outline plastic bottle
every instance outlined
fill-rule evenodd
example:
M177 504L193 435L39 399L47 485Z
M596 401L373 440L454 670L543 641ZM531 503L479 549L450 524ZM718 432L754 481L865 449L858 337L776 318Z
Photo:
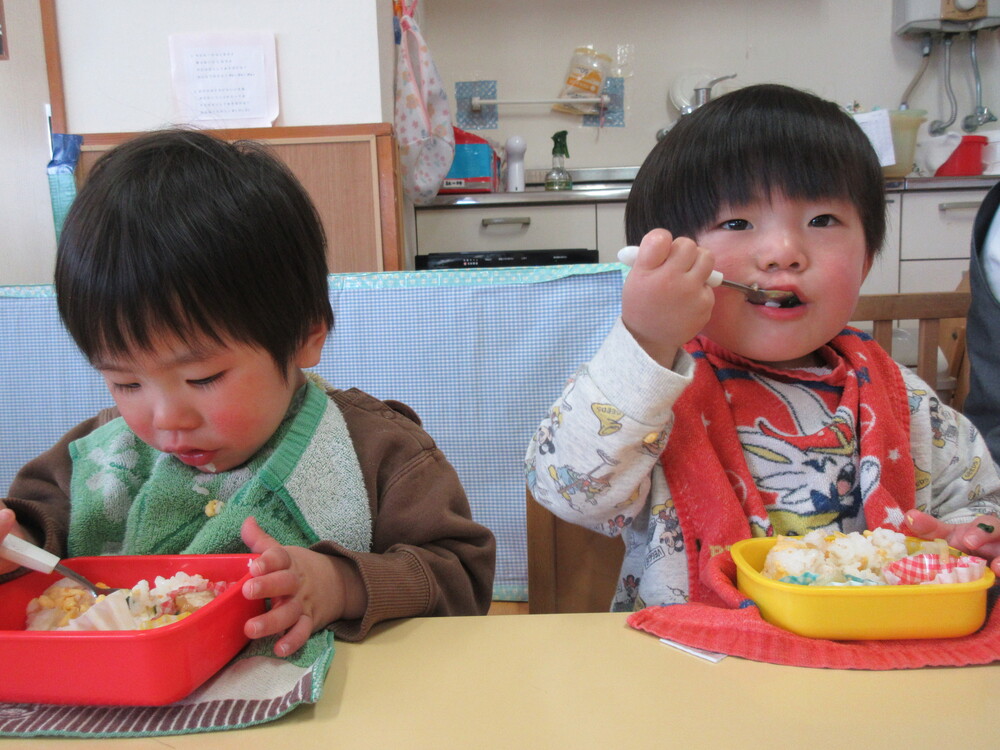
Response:
M506 142L505 146L507 170L506 188L508 192L523 192L525 188L524 155L526 150L526 144L524 138L520 136L512 136Z
M567 144L567 131L563 130L555 133L552 137L553 142L552 159L552 169L546 174L544 186L546 190L572 190L572 181L569 173L566 169L564 160L569 156Z

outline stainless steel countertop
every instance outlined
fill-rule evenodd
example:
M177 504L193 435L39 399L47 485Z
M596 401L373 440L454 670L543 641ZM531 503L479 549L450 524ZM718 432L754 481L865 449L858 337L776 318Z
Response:
M417 210L463 207L497 207L523 205L571 205L577 203L612 202L625 202L629 195L632 181L639 167L618 167L610 168L570 169L575 188L568 191L545 191L543 185L545 170L526 170L526 191L517 193L475 193L440 195L427 205L417 206ZM886 192L893 192L990 189L1000 178L999 174L970 177L918 177L886 181Z

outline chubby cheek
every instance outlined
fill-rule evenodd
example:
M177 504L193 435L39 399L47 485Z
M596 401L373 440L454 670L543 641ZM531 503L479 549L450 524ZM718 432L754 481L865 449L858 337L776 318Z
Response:
M127 425L143 442L156 447L154 439L155 430L152 425L152 412L134 401L134 399L120 399L115 396L115 402L119 412Z
M701 332L714 339L713 333L721 333L727 331L739 332L745 324L748 311L744 297L738 292L716 289L715 294L715 303L709 321Z
M206 414L206 420L215 434L219 436L242 438L249 438L256 435L262 429L261 418L256 408L252 406L252 401L248 402L227 405L221 404L213 408Z
M278 427L287 410L291 395L279 390L265 392L258 388L256 392L249 393L245 392L236 397L221 399L205 406L204 416L214 435L225 443L232 445L240 445L255 449L265 442Z

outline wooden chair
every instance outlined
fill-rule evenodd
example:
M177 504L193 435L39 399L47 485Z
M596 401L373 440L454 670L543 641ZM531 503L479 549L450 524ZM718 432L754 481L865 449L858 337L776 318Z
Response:
M947 403L960 409L968 386L968 366L965 348L965 320L971 299L969 291L868 295L860 296L851 322L872 322L872 336L888 352L892 352L892 334L899 321L918 320L918 355L915 369L918 375L930 385L938 388L938 348L944 352L949 365L948 374L957 379L953 394L941 394Z
M561 520L535 501L529 492L527 496L526 518L528 567L528 610L531 614L608 611L624 553L621 538L610 538ZM872 321L873 336L887 351L891 351L892 331L899 321L918 320L918 350L917 373L930 384L936 384L938 376L938 347L942 348L947 356L951 373L960 380L953 400L958 399L957 409L963 399L962 372L964 367L967 384L968 359L964 349L964 323L971 295L967 291L861 296L852 319L856 323Z
M530 614L586 612L605 612L609 610L624 552L624 546L620 538L612 538L559 519L538 503L528 491L526 513L528 576L528 610Z

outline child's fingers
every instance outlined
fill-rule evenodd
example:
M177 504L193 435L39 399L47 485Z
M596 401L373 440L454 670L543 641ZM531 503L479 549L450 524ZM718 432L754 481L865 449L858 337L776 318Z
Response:
M2 501L0 501L0 538L4 537L8 533L12 530L16 521L14 512L3 505Z
M695 245L695 255L691 270L700 276L704 275L705 279L704 283L710 287L714 287L719 286L723 278L722 273L714 270L715 259L711 252L699 246Z
M255 518L251 516L244 521L241 527L241 537L244 543L254 553L261 554L267 550L275 546L280 546L276 540L261 529Z
M250 638L259 638L284 632L293 627L303 615L301 603L295 598L288 598L276 603L271 609L264 613L247 620L244 627L245 634Z
M930 515L921 511L913 510L906 513L906 523L911 534L924 539L947 538L954 527L952 525L945 523Z
M277 642L274 647L274 653L280 657L285 657L295 652L305 644L311 634L313 622L310 616L302 614L297 621Z
M976 551L985 547L989 549L1000 546L1000 521L994 516L980 516L971 524L962 537L962 542L969 551Z
M244 583L243 588L244 596L249 599L262 599L292 596L297 593L300 583L297 575L287 565L283 566L272 566L274 571L263 574L256 574Z
M1000 519L994 516L981 516L971 523L956 525L943 522L921 511L912 510L906 513L906 521L910 534L925 539L941 538L948 541L949 545L963 552L976 554L988 558L994 558L997 550L1000 550Z
M634 263L634 267L642 269L651 269L656 268L663 264L671 254L674 239L671 233L663 229L654 229L647 233L641 241Z

